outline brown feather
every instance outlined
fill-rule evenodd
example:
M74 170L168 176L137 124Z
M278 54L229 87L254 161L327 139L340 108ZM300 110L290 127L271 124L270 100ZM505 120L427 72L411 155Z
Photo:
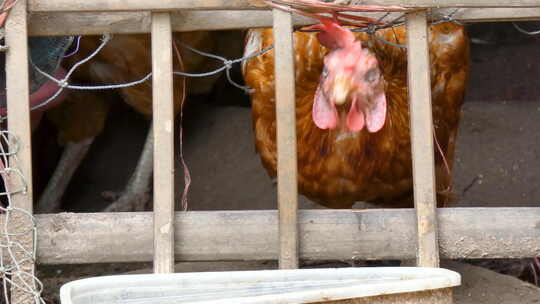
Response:
M321 130L314 125L311 114L314 96L323 65L323 58L327 50L318 43L315 33L294 32L296 79L296 103L298 154L298 183L300 192L314 201L331 208L349 208L357 201L375 202L385 207L412 207L412 166L410 142L406 50L383 43L364 33L355 34L376 56L380 64L386 84L385 92L388 104L388 113L384 127L378 133L369 133L365 130L355 133L346 133L340 130ZM469 68L469 42L463 27L452 23L443 23L429 27L429 42L431 70L433 114L436 136L451 169L455 144ZM251 96L256 146L264 166L271 176L276 176L276 138L274 83L274 61L273 51L251 59L244 68L246 84L256 90ZM437 186L441 202L447 194L451 179L440 153L435 151ZM392 29L379 30L376 35L384 40L406 45L406 28L402 26ZM261 35L259 50L273 44L272 29L257 29L249 31L248 35Z
M151 71L151 40L149 34L130 34L128 35L115 35L101 51L88 62L80 66L73 75L72 83L91 85L122 84L141 79ZM47 113L48 118L59 128L59 142L76 142L99 135L102 132L109 108L109 101L102 91L78 91L72 93L65 102ZM147 117L152 116L152 82L150 78L145 82L137 85L119 89L122 96L122 100ZM216 46L213 32L186 32L173 34L174 39L185 43L197 49L212 53ZM181 48L185 70L192 73L204 72L217 68L221 63L196 54L188 50ZM101 36L83 36L80 42L80 50L76 55L66 60L66 66L71 67L94 52L101 42ZM206 78L188 78L186 82L190 94L207 93L211 90L219 75ZM181 76L174 76L174 104L175 114L179 112L183 87ZM180 66L178 60L173 58L174 71L180 71Z

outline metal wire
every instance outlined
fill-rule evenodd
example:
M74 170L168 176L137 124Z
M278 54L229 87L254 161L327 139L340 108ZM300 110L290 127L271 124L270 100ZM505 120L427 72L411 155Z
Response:
M533 36L538 35L540 34L540 30L532 31L528 31L517 25L517 23L513 22L512 21L513 26L520 32L527 35Z
M0 176L2 179L6 190L0 196L7 202L7 206L0 206L0 212L2 213L3 223L0 234L0 277L3 287L3 299L5 303L11 303L9 295L15 288L19 292L30 296L36 304L46 304L41 295L43 288L43 284L35 275L33 271L29 272L25 270L25 265L29 263L34 263L36 259L36 245L37 237L36 223L35 219L31 213L23 209L13 206L11 198L15 195L27 195L27 183L25 178L18 167L18 160L17 155L20 145L17 136L5 130L0 130ZM18 240L30 237L32 241L32 247L28 248ZM10 190L13 185L23 188L15 191ZM17 179L13 179L15 172Z
M181 46L188 49L193 52L206 57L222 61L223 66L212 72L204 73L202 74L208 75L212 75L225 70L228 81L233 85L238 88L248 93L252 93L254 91L247 86L243 86L233 81L230 75L230 70L233 64L239 63L241 62L263 54L273 49L273 46L264 49L234 60L229 60L223 57L198 50L188 45L181 42L178 42ZM193 74L181 72L174 72L174 74L190 77L202 77L201 74ZM198 75L196 76L189 76L191 75Z
M59 87L55 94L43 102L31 108L31 110L35 110L44 107L53 101L65 88L81 90L103 90L124 88L140 84L151 78L152 72L149 73L142 78L131 82L119 84L99 85L91 86L71 85L67 82L76 69L96 56L105 46L111 38L109 34L105 34L99 47L90 55L73 66L64 78L65 79L57 79L53 76L45 72L31 62L31 66L48 79L56 83ZM223 65L216 69L208 72L198 73L192 73L177 71L173 72L173 74L188 77L205 77L214 75L225 70L228 81L233 85L249 93L252 92L250 88L241 85L233 81L230 75L230 70L233 65L265 53L271 50L273 46L246 56L232 60L217 55L204 52L196 49L184 43L177 41L181 46L191 51L203 56L222 61Z
M405 20L406 13L403 13L389 22L385 23L382 23L383 20L391 14L388 12L382 16L375 22L368 25L364 27L358 27L349 29L353 32L361 32L366 33L370 35L378 41L385 44L403 49L407 49L407 46L397 43L385 40L380 37L376 36L376 32L383 29L393 28L405 25ZM458 8L454 10L449 14L441 16L438 20L429 21L429 25L436 25L441 23L450 22L462 25L464 24L453 18L456 13L461 9ZM320 32L320 30L312 30L310 29L306 30L298 29L295 31L304 32Z

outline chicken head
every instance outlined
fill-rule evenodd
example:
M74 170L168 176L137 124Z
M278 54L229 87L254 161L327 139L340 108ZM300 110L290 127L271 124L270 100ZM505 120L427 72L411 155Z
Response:
M341 26L331 19L323 18L320 23L312 27L321 31L318 35L319 42L331 51L324 57L324 66L316 92L312 112L313 120L317 127L324 129L346 128L350 132L360 132L365 126L369 132L378 132L384 125L386 114L386 99L384 90L385 84L377 59L369 50L363 49L360 41L355 40L353 33L348 29Z

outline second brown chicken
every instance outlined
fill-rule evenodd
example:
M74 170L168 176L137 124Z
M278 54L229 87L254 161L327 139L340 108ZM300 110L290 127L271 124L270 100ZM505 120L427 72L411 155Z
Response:
M89 90L72 90L64 103L48 112L47 116L58 129L60 142L66 146L57 168L39 201L38 208L41 212L50 212L58 210L63 195L72 176L87 152L91 143L103 130L110 106L106 92ZM149 34L132 34L128 35L115 35L93 59L78 68L69 83L89 85L123 84L141 79L151 72L151 40ZM153 150L152 129L150 128L147 139L137 166L124 191L118 195L116 200L105 211L120 211L143 210L150 198L153 162ZM183 43L205 52L214 53L219 44L219 32L187 32L173 34L173 39L177 42L183 64L183 68L176 55L173 55L174 70L193 73L210 71L220 66L221 62L204 57L180 46ZM150 79L140 84L118 89L123 101L148 118L152 116L152 83ZM80 49L76 55L66 60L66 66L69 67L85 58L95 51L101 43L101 36L83 36L80 42ZM207 94L213 87L219 75L201 78L186 78L186 94ZM174 76L174 90L175 116L179 111L184 88L182 76Z

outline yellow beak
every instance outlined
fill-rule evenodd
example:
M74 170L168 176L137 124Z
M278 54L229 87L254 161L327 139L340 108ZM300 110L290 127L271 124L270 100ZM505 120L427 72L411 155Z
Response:
M350 84L348 80L346 78L337 76L334 80L333 85L333 93L332 95L335 105L343 105L347 100L350 90Z

